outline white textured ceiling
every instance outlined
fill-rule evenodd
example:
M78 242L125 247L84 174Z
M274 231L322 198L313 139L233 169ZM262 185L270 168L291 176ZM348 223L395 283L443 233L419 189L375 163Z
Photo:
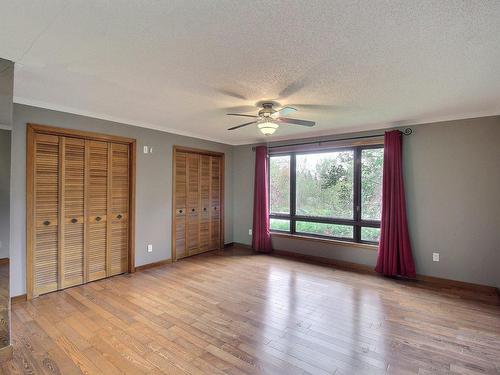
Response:
M48 0L42 1L0 0L0 57L16 61L15 102L40 106L235 144L255 142L263 139L255 126L229 132L226 128L248 121L243 118L225 116L227 108L253 105L262 99L274 99L283 104L331 105L333 108L303 108L292 117L317 121L317 126L311 129L297 126L281 126L272 140L384 127L402 123L415 123L496 114L500 114L500 1L421 1L375 1L371 0L327 1L213 1L171 0L167 1L107 0Z

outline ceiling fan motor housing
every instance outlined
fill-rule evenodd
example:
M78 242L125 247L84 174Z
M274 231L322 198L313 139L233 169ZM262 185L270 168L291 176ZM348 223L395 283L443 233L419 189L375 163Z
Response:
M263 110L262 108L258 113L259 116L262 117L266 117L264 118L271 117L274 113L278 112L277 111L273 109L273 103L262 103Z

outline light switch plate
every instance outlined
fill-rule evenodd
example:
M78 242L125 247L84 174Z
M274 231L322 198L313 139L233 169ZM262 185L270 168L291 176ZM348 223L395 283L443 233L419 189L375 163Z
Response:
M148 244L147 246L147 250L148 252L152 252L153 251L153 247L152 244Z
M440 254L435 252L433 254L433 261L435 262L439 262L440 260Z
M149 150L149 147L148 146L144 146L143 149L144 154L147 154Z
M251 237L252 233L252 229L249 229L248 232L248 233Z

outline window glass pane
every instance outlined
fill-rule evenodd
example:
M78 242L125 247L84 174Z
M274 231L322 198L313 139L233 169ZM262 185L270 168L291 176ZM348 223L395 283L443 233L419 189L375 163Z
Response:
M353 219L353 174L354 162L353 151L339 151L334 152L296 155L296 211L297 215L324 217L345 218Z
M310 222L300 221L296 221L296 232L329 236L335 237L353 239L353 227L348 225L329 224L321 223Z
M361 227L361 239L362 241L366 241L379 242L380 236L380 228L365 227Z
M384 152L382 148L377 148L375 149L363 149L361 153L361 218L364 220L380 220L381 216L382 178Z
M271 230L290 231L290 222L289 220L281 219L270 218L270 228Z
M270 156L270 213L282 213L286 214L290 213L290 155L284 156Z

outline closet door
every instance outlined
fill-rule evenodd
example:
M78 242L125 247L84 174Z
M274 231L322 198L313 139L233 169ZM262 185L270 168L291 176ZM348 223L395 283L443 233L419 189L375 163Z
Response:
M110 143L110 172L109 170L111 184L110 188L111 204L110 202L111 216L108 220L110 235L110 244L108 264L109 265L108 276L114 275L127 272L128 268L129 228L129 149L128 145Z
M50 135L34 134L33 164L33 219L34 231L32 239L32 288L34 296L56 290L58 289L58 257L59 237L58 233L59 205L59 137Z
M174 169L174 180L175 198L174 207L175 211L174 216L175 223L174 224L174 244L176 252L176 259L182 258L188 255L186 249L186 228L187 220L186 222L187 202L187 157L185 153L181 152L175 152Z
M61 173L61 188L60 237L62 246L59 256L59 263L60 289L84 283L84 274L85 210L84 192L85 180L85 141L81 139L60 137L61 157Z
M92 281L106 277L107 271L106 258L107 260L107 222L108 200L108 143L97 141L87 141L87 156L86 171L88 179L87 190L87 203L88 215L87 219L86 252L86 281Z
M204 155L200 155L200 198L199 231L199 252L209 251L210 233L210 163L210 156Z
M221 157L210 157L211 171L210 186L210 202L211 206L210 221L210 239L209 250L220 249L220 238L221 234L220 229L221 219L220 212L221 208L220 204L221 198Z
M200 188L199 184L200 176L200 154L188 153L187 156L187 232L187 251L188 255L196 254L199 250L199 207L200 199L199 201Z

